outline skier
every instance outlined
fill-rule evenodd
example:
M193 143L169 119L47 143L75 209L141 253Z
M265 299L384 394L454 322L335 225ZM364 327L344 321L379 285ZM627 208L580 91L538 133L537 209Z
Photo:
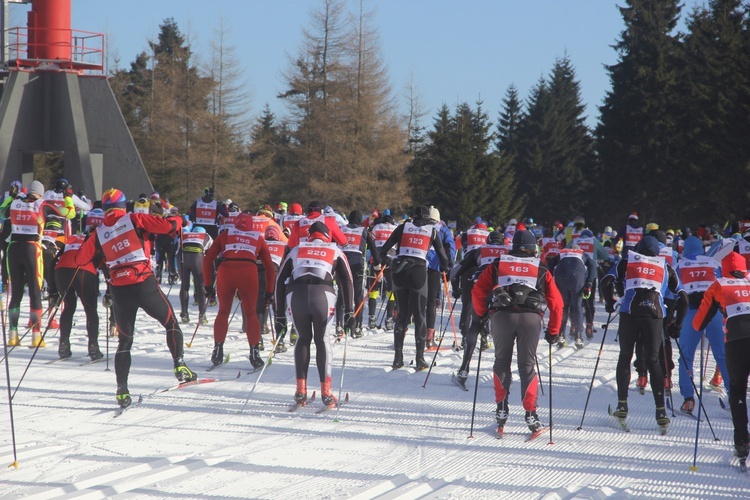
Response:
M182 221L180 217L163 218L146 214L125 213L126 198L122 191L112 188L102 195L102 207L105 212L105 220L82 244L75 258L76 266L84 266L97 258L103 258L110 275L109 289L112 299L112 306L119 337L118 349L115 355L115 371L117 383L116 399L122 408L129 406L132 402L127 385L131 361L131 350L135 332L135 322L139 307L166 328L167 345L172 356L175 377L181 382L197 380L197 375L188 368L183 359L183 335L170 303L161 290L150 268L150 261L144 248L144 237L145 233L158 234L173 234L181 229Z
M65 231L62 224L68 224L65 220L54 217L49 217L43 230L41 243L42 247L42 265L44 280L49 301L49 306L48 310L50 310L58 303L60 298L55 281L55 261L62 247L65 236ZM53 318L50 322L50 328L55 329L59 328L59 323Z
M234 222L236 218L241 212L237 203L229 201L231 202L226 205L227 215L220 216L219 233L223 232L234 226Z
M726 318L726 362L729 379L729 402L734 430L735 455L744 461L748 455L750 440L748 433L747 394L747 385L750 372L750 302L750 281L747 277L747 267L745 259L736 252L731 252L721 260L722 277L713 282L706 291L692 322L693 329L697 331L705 330L719 309Z
M509 414L508 398L511 381L511 363L514 343L517 344L518 357L517 362L526 424L531 432L536 432L543 428L536 412L538 378L535 369L537 350L544 312L543 303L545 299L550 313L545 339L550 345L557 344L561 321L563 302L552 276L536 256L538 250L535 236L530 230L517 230L514 235L510 254L500 256L496 264L489 265L477 279L472 292L473 307L481 322L490 320L490 328L495 346L494 381L498 435L501 436Z
M430 218L430 208L418 205L414 211L413 219L397 227L380 249L380 258L384 259L391 248L397 245L397 256L393 263L393 276L398 312L394 328L395 357L391 368L396 369L404 366L403 357L403 345L408 325L412 317L415 325L416 369L420 371L428 368L424 355L426 335L426 322L425 315L427 303L427 257L430 247L434 248L441 264L440 272L447 272L449 268L449 261L438 232Z
M339 245L343 246L347 244L347 239L340 229L335 217L324 215L322 204L316 201L313 201L308 204L307 215L295 221L290 230L289 238L287 245L290 250L298 245L298 243L305 240L311 225L317 221L323 222L329 229L331 240ZM293 203L292 208L295 208Z
M560 339L557 346L561 348L567 345L564 337L567 322L570 318L570 336L573 340L577 349L583 348L582 335L584 331L584 323L583 300L590 298L594 281L596 277L597 267L595 262L576 242L572 242L565 248L560 250L558 263L554 266L554 278L556 285L562 296L563 302L563 313L560 331Z
M685 398L680 410L691 415L695 406L693 379L693 369L695 352L704 332L705 333L718 368L723 376L724 386L728 390L730 386L725 357L724 331L722 317L715 314L712 319L706 323L705 331L698 331L693 328L692 324L705 293L713 282L721 276L721 270L717 262L711 258L703 255L703 248L699 239L694 236L690 236L685 239L682 256L676 268L677 272L688 295L688 309L678 341L683 360L679 363L679 379L680 393Z
M618 263L602 281L602 289L605 299L606 312L611 313L615 310L614 290L621 299L619 333L620 351L617 368L618 405L613 415L623 422L629 412L627 402L630 377L630 364L637 341L643 345L643 359L651 377L651 386L655 403L657 423L665 433L670 421L666 414L664 396L664 374L659 359L659 353L663 343L663 319L666 313L663 297L667 289L678 295L674 324L668 325L668 334L678 339L687 307L687 296L674 270L659 256L659 242L652 236L644 236L629 254Z
M385 308L385 322L384 327L386 331L392 330L394 325L395 295L393 291L393 279L391 261L396 256L395 249L390 249L384 257L380 252L380 249L398 226L394 222L389 210L385 209L381 220L371 227L371 231L378 251L371 254L374 255L377 253L379 258L382 259L382 264L386 266L381 283L380 290L376 287L371 291L368 297L368 328L372 329L376 328L376 321L377 301L381 294L383 294L382 300L386 301ZM371 268L369 272L368 281L368 289L372 286L372 282L376 277L377 273Z
M634 212L629 216L627 224L618 231L614 241L614 246L617 247L618 242L622 241L622 247L621 254L623 259L626 258L629 250L633 249L643 236L644 235L644 231L640 224L637 212Z
M0 283L0 290L5 290L8 284L8 271L6 263L8 244L8 239L11 227L9 210L11 204L21 192L22 186L21 181L15 180L10 183L9 190L4 193L4 197L0 205L0 216L1 222L0 227L2 230L0 233L0 256L2 283Z
M191 205L189 209L189 217L192 222L198 226L204 227L209 235L215 240L218 235L218 221L221 216L226 217L228 214L223 204L219 204L214 198L214 188L208 187L202 191L202 196Z
M10 230L9 245L7 251L7 264L9 272L11 297L8 308L10 326L9 345L19 345L18 328L21 301L26 287L29 291L30 320L32 331L32 347L46 347L41 334L42 305L41 294L43 279L41 240L42 229L48 218L65 218L72 209L67 207L67 202L61 206L43 200L44 186L38 181L32 181L29 186L25 195L21 193L9 205Z
M489 232L486 242L475 248L476 239L468 238L466 247L468 251L461 262L451 270L451 277L452 289L454 298L460 297L462 304L462 318L464 310L468 311L466 319L461 322L462 345L464 349L462 364L456 376L459 383L463 385L468 378L470 364L479 334L486 330L486 322L480 320L473 307L472 294L475 281L482 273L486 267L496 262L499 257L508 253L509 248L504 245L505 238L502 232L498 231Z
M462 307L458 326L462 336L462 342L464 346L471 322L473 309L471 305L471 291L473 287L473 277L477 270L480 253L480 249L487 244L490 233L485 222L478 218L466 232L462 233L461 244L463 251L463 256L459 264L452 267L450 277L453 298L461 298ZM474 343L470 346L472 353L476 342L474 337ZM497 234L493 238L496 244L498 240Z
M353 338L362 338L362 309L360 305L363 300L363 284L365 269L365 259L366 251L369 250L372 259L370 263L373 271L380 272L381 266L376 245L371 233L362 224L362 213L354 209L349 215L347 225L340 226L347 239L347 244L341 247L348 262L353 279L355 310L359 309L355 327L350 333ZM341 337L343 333L344 305L343 300L343 295L339 295L337 303L337 336Z
M204 294L203 263L205 253L214 242L203 227L193 225L192 227L185 227L182 231L180 258L182 262L182 269L181 284L179 294L181 310L180 318L183 323L189 323L188 305L191 274L193 279L194 294L198 303L199 313L198 321L202 324L208 324L205 314L206 308L206 302Z
M280 223L279 223L283 230L283 233L288 237L291 233L291 231L296 222L303 218L302 208L299 203L292 203L288 209L288 214L283 217Z
M269 251L275 272L277 275L285 252L287 237L280 231L278 226L269 225L265 231L265 235L266 245ZM268 308L273 305L268 303L259 291L257 305L255 310L259 311L259 321L261 325L265 325ZM258 262L259 290L265 290L265 272L262 263ZM277 340L275 353L282 353L287 351L285 340L282 338ZM296 342L297 338L296 330L291 329L290 334L290 341L293 346ZM275 313L272 318L275 322Z
M253 230L253 216L242 213L235 219L235 227L222 233L208 250L203 262L204 285L208 296L218 295L219 309L214 324L214 347L212 355L212 363L217 366L223 362L223 345L227 334L229 317L235 294L239 294L243 311L248 322L246 334L250 348L250 361L253 368L260 368L264 363L259 354L260 325L256 311L258 288L258 269L256 262L259 258L263 263L265 273L266 285L264 296L267 302L272 300L275 274L273 263L265 241L264 235ZM214 291L214 262L217 258L216 289Z
M310 360L310 346L314 339L316 347L316 360L321 388L322 403L329 407L336 407L337 399L331 392L332 345L329 333L335 317L336 292L333 286L334 278L343 297L347 329L351 330L357 322L353 316L353 291L352 278L345 255L331 240L329 227L323 221L316 221L309 225L309 234L291 250L282 262L277 279L275 296L277 333L286 331L286 316L290 315L299 336L295 346L296 389L294 399L297 405L304 405L307 400L307 377Z
M98 272L93 263L89 262L79 268L76 263L76 256L87 235L78 234L62 237L63 245L54 267L54 273L56 281L56 290L61 291L66 291L60 317L60 338L58 348L58 354L61 359L71 357L70 338L74 314L77 306L77 296L83 306L86 317L86 328L88 339L88 355L92 361L104 358L98 344L99 326L99 318L97 308L97 304L99 293L99 277ZM55 301L60 300L59 295Z
M446 277L441 271L441 262L433 249L430 249L427 256L427 276L428 284L427 299L426 322L427 331L426 336L426 349L433 350L438 347L434 340L437 310ZM455 244L453 237L450 230L440 219L440 213L438 209L430 206L430 219L436 228L445 252L449 260L448 269L452 268L456 253ZM443 300L447 299L443 296Z

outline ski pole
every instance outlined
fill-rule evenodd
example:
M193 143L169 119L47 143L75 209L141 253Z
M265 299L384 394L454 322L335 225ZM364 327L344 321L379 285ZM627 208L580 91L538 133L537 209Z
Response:
M379 330L382 326L386 316L386 311L387 307L386 306L388 299L387 292L383 295L383 287L381 287L380 295L382 298L380 307L377 313L377 327Z
M422 388L425 388L431 372L432 367L435 365L435 361L438 353L439 353L445 333L445 331L447 328L447 322L444 328L441 333L440 338L431 363ZM450 315L452 315L457 301L459 299L455 298L451 308Z
M5 321L4 304L0 304L0 309L3 309L0 313L0 319L2 326L4 355L6 378L7 382L8 400L9 414L11 434L12 445L14 461L9 467L13 467L17 469L18 465L16 445L14 421L11 390L10 383L10 378L8 358L8 348ZM2 301L2 297L0 297L0 301Z
M611 322L612 318L612 313L609 312L607 322L604 326L604 330L594 369L588 393L586 400L580 425L577 429L579 431L583 429L583 424L588 406L593 385L603 350L603 346L607 335L608 328ZM550 391L551 393L551 386Z
M202 322L203 316L204 315L200 314L199 315L198 321L190 341L186 345L186 347L191 348L193 341Z
M347 332L345 335L344 344L344 349L342 357L342 365L340 381L340 385L338 394L337 407L336 413L333 420L335 422L339 422L338 418L341 406L341 399L342 395L346 362L348 338L351 334L351 332ZM348 401L349 396L347 392L346 396L345 401ZM357 314L354 314L355 319Z
M248 403L267 367L271 364L271 359L275 356L276 347L283 339L286 333L286 329L284 329L278 336L275 343L273 344L269 354L253 386L249 392L244 404L242 408L239 412L240 414L243 413Z
M470 435L467 439L474 439L473 430L475 417L476 403L477 399L480 369L482 353L482 349L480 347L479 351L477 363L477 368L475 384L475 388L473 398L472 413L470 431Z
M693 387L694 391L698 396L699 403L714 438L714 441L721 441L716 435L710 422L710 420L703 404L701 394L696 386L692 376L690 378L691 384ZM688 366L683 354L683 353L678 341L677 345L680 352L680 358L689 374L693 374L693 370Z
M455 321L452 314L453 312L452 309L449 315L449 320L452 326L454 339L454 347L458 347L457 337L457 333L456 328ZM444 286L444 290L446 295L448 294L448 282L446 273L442 273ZM455 300L454 305L455 307Z
M233 319L241 303L241 301L240 299L235 307L231 317L230 318L228 324L228 329L230 324L231 325Z
M382 276L387 266L383 265L376 277L372 285L368 289L365 297L369 296L369 295L377 284ZM358 315L364 305L365 301L363 299L359 305L356 309L354 313L354 318Z
M550 437L548 445L553 445L554 443L552 439L553 421L553 416L552 393L552 370L553 364L552 349L552 345L550 344L548 345L549 349L549 435Z
M110 371L109 366L109 349L110 327L110 313L109 308L105 308L107 309L106 314L106 328L105 332L106 342L106 350L107 354L106 359L106 366L105 371Z
M692 466L688 467L692 471L697 471L697 467L696 463L697 459L698 443L700 426L701 418L701 413L702 405L700 405L698 409L698 413L697 417L695 439L693 461ZM704 373L703 345L703 337L701 334L701 350L700 369L701 373ZM701 378L700 390L698 397L702 402L703 394L703 383ZM707 359L706 362L707 365Z
M672 417L675 417L674 407L671 387L671 377L667 384L668 360L666 349L666 345L667 339L663 336L667 333L663 331L661 337L662 345L662 349L664 361L665 369L664 373L665 383L664 382L665 389L666 402L668 402L672 413Z
M538 357L539 356L535 356L535 357L537 376L540 380L540 388L543 396L544 395L545 395L543 387L543 383L541 383L541 374L539 366Z

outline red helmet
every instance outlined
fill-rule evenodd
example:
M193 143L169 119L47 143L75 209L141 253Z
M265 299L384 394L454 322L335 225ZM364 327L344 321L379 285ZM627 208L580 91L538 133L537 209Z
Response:
M310 226L308 237L308 241L313 241L314 239L318 239L328 243L331 241L330 232L328 228L322 221L317 221Z
M115 188L111 188L104 193L101 200L102 204L102 210L107 211L114 208L125 209L127 200L123 192Z
M281 234L279 229L277 226L269 224L265 231L265 240L280 241L281 239Z
M288 213L292 215L302 215L302 206L298 203L292 203L289 208Z

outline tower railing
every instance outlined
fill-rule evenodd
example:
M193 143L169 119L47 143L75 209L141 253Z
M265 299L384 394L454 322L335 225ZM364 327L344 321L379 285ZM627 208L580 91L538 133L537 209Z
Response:
M80 73L97 74L104 74L104 57L105 49L104 34L71 29L59 29L16 27L6 29L8 37L8 58L6 62L8 69L22 71L45 70L71 71ZM50 52L49 47L54 47L53 53L64 53L67 57L58 57L52 58L39 56ZM61 40L61 32L67 32L62 34L63 42L58 41L51 44L45 40L52 39ZM49 36L53 32L53 37Z

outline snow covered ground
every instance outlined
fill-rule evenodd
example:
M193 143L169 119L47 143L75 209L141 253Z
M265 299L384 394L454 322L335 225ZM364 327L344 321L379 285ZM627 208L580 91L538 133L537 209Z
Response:
M747 498L750 494L750 477L739 474L732 453L730 413L720 408L716 393L707 392L705 403L718 443L705 422L701 423L696 471L691 471L697 422L677 412L666 436L659 436L650 389L642 397L632 385L628 434L607 413L607 404L615 404L616 320L608 333L583 427L578 430L602 335L603 311L597 313L598 333L581 352L571 347L552 351L554 445L548 433L531 442L525 442L528 431L524 423L517 378L511 388L511 414L503 441L495 439L492 351L483 352L473 433L469 439L477 356L472 363L471 392L463 392L449 379L460 363L460 354L443 349L425 387L426 372L416 373L408 367L391 373L392 334L370 330L362 339L348 340L343 388L351 400L337 412L315 413L321 406L319 395L312 404L293 413L287 411L295 389L292 349L277 356L266 371L243 412L239 413L259 373L250 374L247 343L235 316L225 348L231 355L230 363L206 374L213 342L211 326L200 327L192 347L186 350L186 361L200 376L220 378L219 382L159 393L176 383L162 328L144 314L138 319L129 389L145 398L142 404L115 418L115 375L105 362L87 365L83 312L76 313L71 360L44 364L57 358L57 340L50 331L46 348L38 352L13 401L18 468L4 466L13 462L5 372L3 368L0 416L0 498L59 498L451 498ZM539 416L545 422L549 421L549 353L547 343L540 341L538 357L545 393L539 397ZM34 351L22 346L9 354L11 386L14 390ZM334 392L339 391L344 343L334 345ZM309 391L319 390L313 359L308 380ZM413 360L414 340L409 333L404 358ZM186 343L195 328L195 322L184 326ZM449 325L445 345L453 344L452 329ZM674 405L683 403L675 386ZM176 288L171 291L172 302L177 305ZM209 308L210 320L217 308ZM104 309L100 307L104 331Z

